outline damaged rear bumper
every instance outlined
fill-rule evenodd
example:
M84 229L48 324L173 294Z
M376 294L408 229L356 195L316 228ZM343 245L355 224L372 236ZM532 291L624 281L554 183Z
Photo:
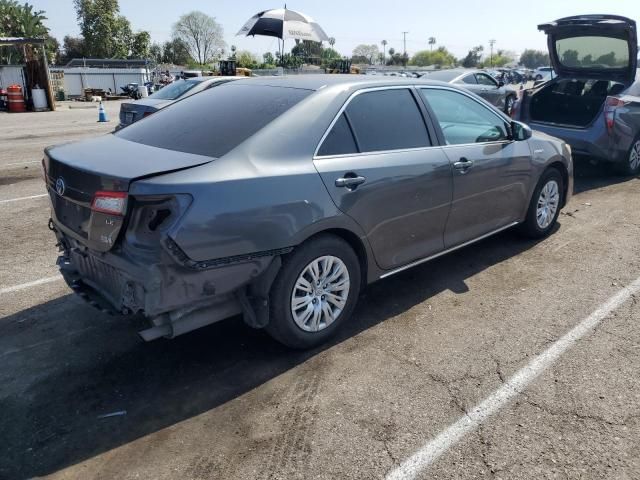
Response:
M147 264L131 260L121 253L98 253L79 246L73 247L65 246L63 254L58 259L58 265L63 276L70 287L93 306L105 312L122 315L143 314L151 321L152 327L139 333L147 341L162 337L171 338L240 313L249 325L258 328L268 324L268 292L281 264L279 256L260 256L223 263L213 268L192 268L176 262L173 256L163 253L161 262Z

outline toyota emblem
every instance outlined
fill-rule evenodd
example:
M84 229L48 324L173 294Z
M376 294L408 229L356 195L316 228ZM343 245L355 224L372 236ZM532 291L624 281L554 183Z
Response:
M60 177L56 180L55 187L57 194L63 197L65 190L66 187L64 179Z

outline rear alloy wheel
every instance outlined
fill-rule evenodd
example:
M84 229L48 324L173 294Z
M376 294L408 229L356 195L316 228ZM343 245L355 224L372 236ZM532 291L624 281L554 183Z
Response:
M512 95L511 95L506 98L505 103L505 113L510 116L511 116L516 99L516 97Z
M284 258L282 268L272 287L270 298L270 320L267 330L276 340L290 347L302 349L311 348L324 342L342 325L348 320L356 304L360 288L361 277L359 260L352 248L341 238L331 235L322 235L296 248L293 253Z
M520 231L530 238L542 238L548 235L554 227L558 217L562 200L563 190L563 179L559 171L554 168L549 168L542 176L536 188L531 200L525 221L521 226Z
M638 137L631 146L625 161L615 164L616 169L621 175L630 176L634 176L640 174L640 137Z

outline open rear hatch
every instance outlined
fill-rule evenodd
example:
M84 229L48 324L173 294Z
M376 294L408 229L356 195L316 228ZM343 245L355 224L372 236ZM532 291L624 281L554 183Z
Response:
M638 48L636 22L626 17L610 15L582 15L563 18L555 21L539 25L538 29L545 32L548 38L548 48L552 65L556 73L562 77L615 81L629 85L634 81L636 73Z
M136 180L193 167L210 162L215 158L159 148L122 139L113 134L76 143L46 148L44 163L47 188L52 204L52 218L56 227L82 244L96 251L108 251L113 246L124 223L131 199L127 195L130 184Z

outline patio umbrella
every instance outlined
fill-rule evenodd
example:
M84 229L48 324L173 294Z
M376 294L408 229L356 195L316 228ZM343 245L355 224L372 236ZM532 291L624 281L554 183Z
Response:
M244 25L237 34L239 36L253 36L258 35L275 37L281 39L284 51L284 40L289 39L309 40L317 42L328 41L329 38L322 28L310 17L302 13L287 9L285 4L285 8L268 10L260 12L250 18Z

